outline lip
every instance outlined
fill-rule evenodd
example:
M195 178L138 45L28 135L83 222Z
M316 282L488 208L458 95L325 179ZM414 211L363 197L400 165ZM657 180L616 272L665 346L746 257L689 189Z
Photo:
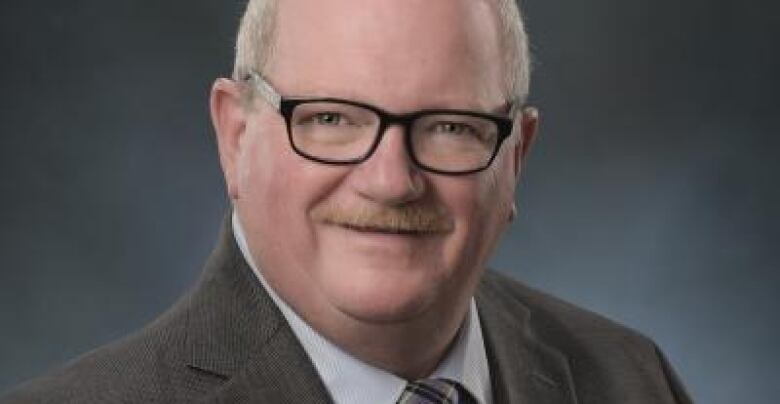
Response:
M426 237L439 235L442 233L422 230L385 227L371 226L361 226L353 224L332 222L327 221L322 223L327 226L355 234L358 234L366 236L385 237L416 238Z
M375 234L400 235L415 236L421 236L430 235L434 233L419 230L381 227L367 226L359 226L351 224L333 223L333 225L343 228L347 230L355 231L360 233Z

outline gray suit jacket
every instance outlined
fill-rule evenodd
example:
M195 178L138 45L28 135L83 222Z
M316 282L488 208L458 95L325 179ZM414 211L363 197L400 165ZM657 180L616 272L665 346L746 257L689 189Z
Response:
M86 354L59 370L18 387L0 400L1 404L24 403L327 403L331 402L325 387L292 331L243 258L227 220L217 246L205 265L204 273L196 286L163 315L135 334ZM484 276L476 297L488 354L496 404L587 404L690 403L689 399L656 346L645 337L596 315L529 288L500 274L489 272Z

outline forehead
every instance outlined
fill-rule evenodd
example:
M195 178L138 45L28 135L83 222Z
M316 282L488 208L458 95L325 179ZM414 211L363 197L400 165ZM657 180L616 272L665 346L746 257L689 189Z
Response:
M502 68L500 55L498 26L493 1L485 0L280 0L277 11L274 52L266 71L284 93L302 91L360 99L371 102L380 102L390 109L413 100L423 104L463 104L466 98L470 104L495 103L501 98Z

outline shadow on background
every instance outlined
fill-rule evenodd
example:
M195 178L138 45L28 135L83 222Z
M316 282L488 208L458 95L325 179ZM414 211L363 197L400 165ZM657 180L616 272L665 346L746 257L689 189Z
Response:
M531 100L542 109L541 138L533 150L518 197L522 211L492 264L541 288L627 324L657 339L699 403L769 403L780 394L776 381L780 334L777 318L780 222L778 93L780 5L770 2L609 0L598 2L550 0L524 3L536 60ZM0 390L59 365L78 354L137 329L169 305L193 281L208 254L227 205L207 112L207 93L213 77L230 74L234 33L243 3L218 1L116 2L77 0L69 2L6 2L0 5L2 96L0 100L0 256L3 260L0 282Z

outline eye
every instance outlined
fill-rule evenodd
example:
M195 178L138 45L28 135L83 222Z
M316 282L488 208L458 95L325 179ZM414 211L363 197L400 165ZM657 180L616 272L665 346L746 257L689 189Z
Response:
M330 125L334 126L339 125L344 121L343 117L340 113L332 112L321 112L314 115L314 120L317 124L324 125Z
M470 134L474 132L474 128L467 124L458 122L438 122L432 126L433 131L438 133L455 135Z

